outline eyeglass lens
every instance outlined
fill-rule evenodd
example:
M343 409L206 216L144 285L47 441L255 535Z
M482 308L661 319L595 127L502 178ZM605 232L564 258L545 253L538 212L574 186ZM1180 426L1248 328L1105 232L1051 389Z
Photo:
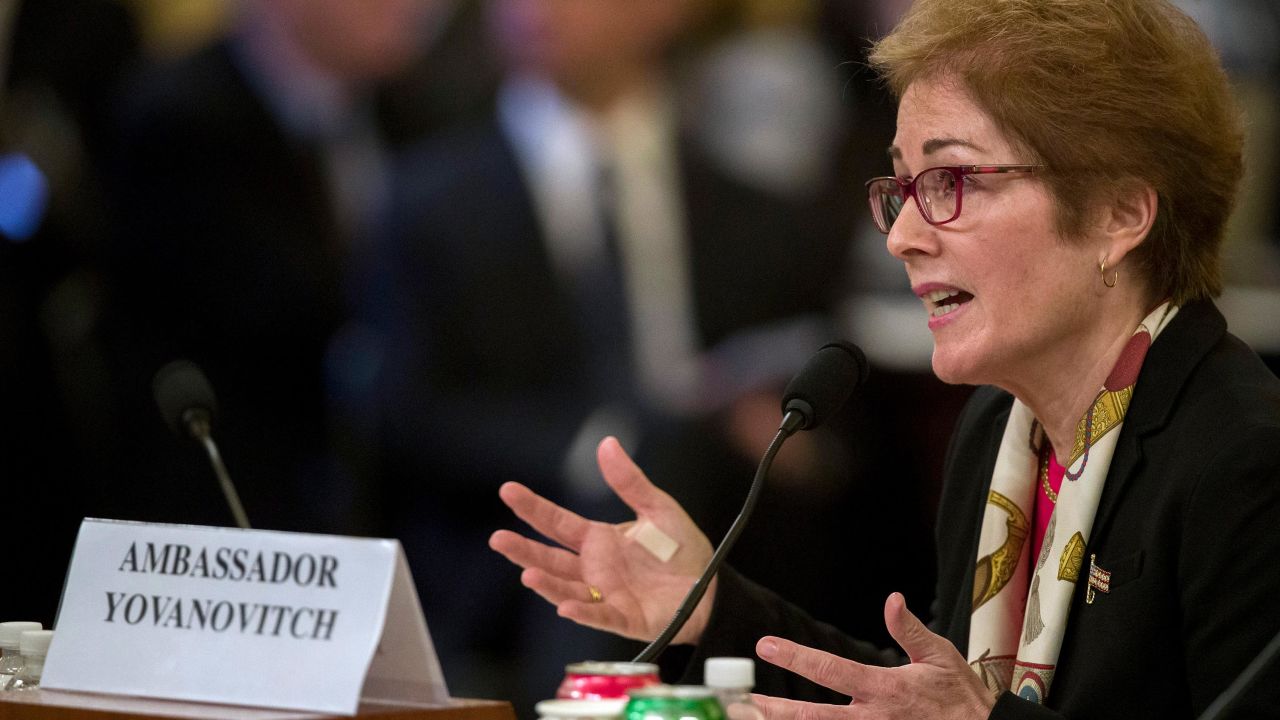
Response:
M870 190L874 220L881 231L887 233L903 209L907 195L913 189L921 213L930 223L945 223L955 218L958 205L957 179L950 169L936 168L927 171L916 178L904 188L900 182L892 178L885 178L872 183Z

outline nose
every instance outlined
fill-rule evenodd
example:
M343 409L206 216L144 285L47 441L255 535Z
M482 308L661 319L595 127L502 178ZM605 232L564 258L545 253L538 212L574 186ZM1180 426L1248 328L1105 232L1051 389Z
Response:
M905 261L914 256L927 255L936 255L938 251L938 237L937 228L925 221L918 208L915 198L909 198L892 225L886 239L887 250L896 258Z

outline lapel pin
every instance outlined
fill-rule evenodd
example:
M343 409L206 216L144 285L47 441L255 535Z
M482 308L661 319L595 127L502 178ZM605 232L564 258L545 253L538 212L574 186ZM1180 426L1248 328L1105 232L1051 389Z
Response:
M1096 554L1091 554L1090 559L1090 565L1086 595L1086 603L1092 605L1096 596L1095 591L1109 594L1110 590L1111 577L1111 573L1103 569L1096 564Z

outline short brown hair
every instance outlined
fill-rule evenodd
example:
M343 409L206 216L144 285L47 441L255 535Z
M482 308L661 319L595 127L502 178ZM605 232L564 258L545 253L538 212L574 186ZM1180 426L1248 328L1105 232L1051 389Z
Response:
M1221 293L1219 252L1242 172L1242 133L1240 117L1225 74L1209 42L1194 21L1165 0L917 0L897 28L875 46L869 60L900 98L912 81L954 77L1012 140L1049 168L1044 176L1057 204L1056 228L1066 237L1079 235L1092 205L1136 180L1152 185L1158 194L1160 208L1149 236L1136 251L1138 267L1156 298L1171 297L1176 304Z

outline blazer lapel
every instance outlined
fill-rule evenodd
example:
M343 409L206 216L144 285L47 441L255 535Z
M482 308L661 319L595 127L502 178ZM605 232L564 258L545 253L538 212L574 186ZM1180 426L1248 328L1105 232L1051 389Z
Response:
M1226 320L1210 301L1198 301L1182 307L1151 348L1143 365L1100 500L1091 534L1093 538L1100 537L1132 478L1144 466L1143 440L1167 424L1181 389L1196 366L1226 331Z

